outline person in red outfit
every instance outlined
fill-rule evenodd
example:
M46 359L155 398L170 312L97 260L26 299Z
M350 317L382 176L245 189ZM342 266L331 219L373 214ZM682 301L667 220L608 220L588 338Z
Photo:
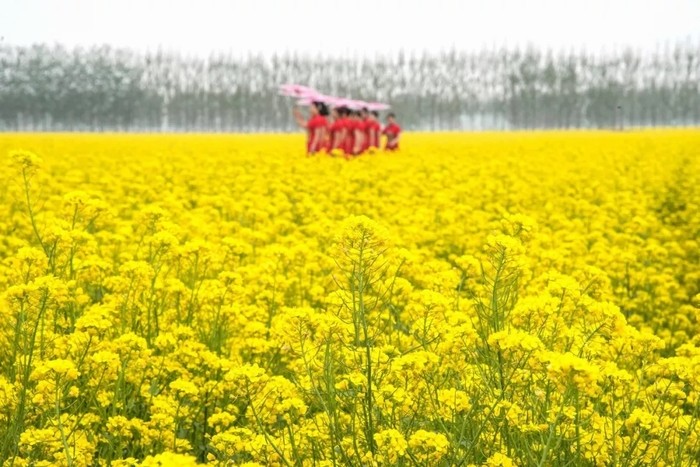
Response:
M334 108L332 112L333 122L329 127L330 137L330 147L331 151L336 150L344 150L344 142L346 137L347 129L346 130L347 122L346 117L347 109L341 107L339 108Z
M362 119L360 111L352 111L351 123L352 122L348 130L352 132L352 138L351 155L357 156L361 154L364 142L365 129L365 125Z
M368 108L363 108L361 112L361 117L363 133L363 143L361 148L361 152L366 152L370 149L372 139L373 127L370 114Z
M328 127L328 122L326 118L329 112L327 106L321 102L313 102L310 108L310 118L306 122L298 108L294 108L294 116L297 123L301 128L306 128L308 132L307 145L307 155L313 155L322 150L327 139L326 134Z
M367 133L368 139L367 147L377 149L380 147L381 124L379 121L379 115L377 111L373 111L368 114L368 121L367 125L368 127Z
M346 135L345 133L344 148L346 157L350 158L354 154L355 140L356 121L353 110L348 110L348 112L345 123Z
M397 124L395 114L391 113L387 115L387 124L382 133L387 137L385 145L385 150L390 151L395 151L399 149L399 140L401 129L399 125Z

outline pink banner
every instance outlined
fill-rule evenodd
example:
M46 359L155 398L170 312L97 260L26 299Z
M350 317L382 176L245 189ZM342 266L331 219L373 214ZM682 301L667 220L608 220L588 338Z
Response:
M307 106L314 102L322 102L334 107L346 107L353 110L359 110L366 108L371 111L385 110L390 108L389 104L378 102L366 102L342 97L330 96L323 94L310 87L298 84L284 84L280 86L280 95L288 97L297 98L297 105Z

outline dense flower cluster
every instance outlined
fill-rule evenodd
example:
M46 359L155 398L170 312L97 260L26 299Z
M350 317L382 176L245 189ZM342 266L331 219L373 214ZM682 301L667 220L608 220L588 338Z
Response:
M0 459L13 465L193 465L204 462L223 466L440 465L696 465L700 452L700 133L691 130L618 134L597 133L469 135L407 135L404 153L377 154L349 162L333 158L300 158L290 149L302 144L297 136L3 136L0 144L0 276Z

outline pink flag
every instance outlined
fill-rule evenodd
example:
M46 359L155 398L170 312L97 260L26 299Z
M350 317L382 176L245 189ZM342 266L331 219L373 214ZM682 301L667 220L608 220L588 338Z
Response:
M388 104L377 102L368 102L347 98L324 95L310 87L298 84L284 84L280 86L280 95L297 98L297 104L307 106L316 101L325 103L335 107L346 107L353 110L359 110L366 108L369 110L385 110L391 108Z
M280 86L281 94L290 97L295 97L302 98L311 97L318 94L318 93L315 89L305 86L297 84L284 84Z
M376 102L369 102L371 103L367 103L367 108L371 111L375 111L386 110L390 108L388 104Z

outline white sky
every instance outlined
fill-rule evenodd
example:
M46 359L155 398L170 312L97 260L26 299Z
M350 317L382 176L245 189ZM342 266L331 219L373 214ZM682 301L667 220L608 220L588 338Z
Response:
M434 51L452 47L468 50L479 49L482 45L509 46L528 44L556 49L584 48L594 53L625 46L651 51L658 45L688 39L700 42L700 0L410 0L196 0L0 0L0 36L5 43L21 45L42 42L76 45L110 44L144 50L154 50L160 47L193 55L205 56L215 51L230 51L237 54L295 51L328 55L395 53L398 49Z

